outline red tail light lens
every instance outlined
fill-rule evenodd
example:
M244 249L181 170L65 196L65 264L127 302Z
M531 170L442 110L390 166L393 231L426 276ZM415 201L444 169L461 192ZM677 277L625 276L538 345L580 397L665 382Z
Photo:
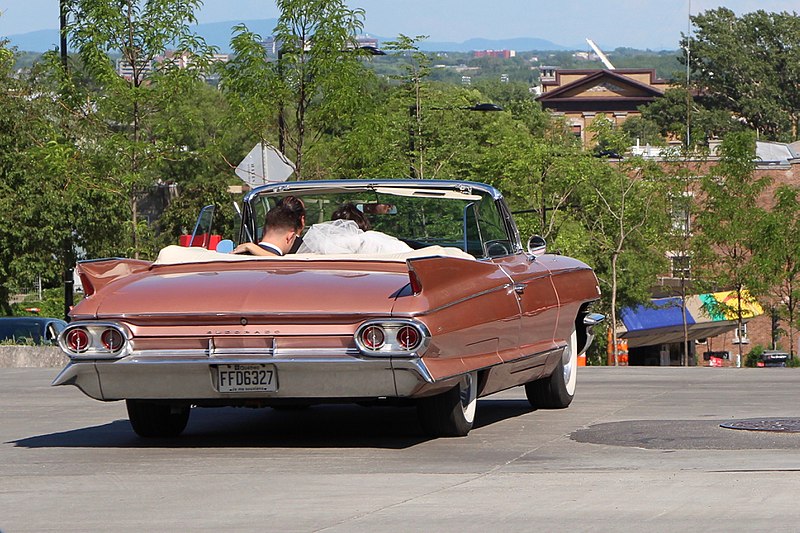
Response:
M385 344L385 335L383 330L377 326L369 326L362 331L361 338L363 345L369 349L374 350L380 349Z
M89 333L85 329L79 328L75 328L68 332L65 339L69 349L76 353L83 353L88 349L90 341Z
M409 326L405 326L399 329L396 337L399 344L404 350L412 350L418 346L421 338L419 332L416 328Z
M120 351L124 344L124 339L121 333L116 329L112 328L108 328L101 334L101 342L106 349L112 352Z

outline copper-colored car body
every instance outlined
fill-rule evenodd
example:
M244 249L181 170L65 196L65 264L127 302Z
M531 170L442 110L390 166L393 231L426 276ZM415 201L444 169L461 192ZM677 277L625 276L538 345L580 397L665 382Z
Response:
M533 406L565 408L574 397L577 358L591 343L591 327L603 319L588 308L600 296L597 280L589 266L572 258L523 249L517 228L499 191L487 185L463 182L403 180L352 181L300 182L266 186L251 191L245 199L240 241L258 237L264 213L280 198L291 194L306 199L307 220L323 221L339 201L357 201L364 212L379 212L372 205L386 206L387 219L373 217L375 224L407 242L414 250L405 253L332 255L300 254L281 257L248 257L192 248L168 247L155 262L115 259L81 262L77 268L88 296L72 310L72 322L58 341L71 360L53 385L74 384L90 397L105 401L126 399L133 428L142 436L178 435L184 428L192 406L270 406L393 399L417 402L424 431L436 436L464 436L473 425L476 398L523 384ZM418 219L428 226L422 231L416 227Z

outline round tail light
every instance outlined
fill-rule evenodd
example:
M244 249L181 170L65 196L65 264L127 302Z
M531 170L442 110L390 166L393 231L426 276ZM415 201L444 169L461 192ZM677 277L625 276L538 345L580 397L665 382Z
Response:
M125 341L121 333L117 329L109 328L102 332L101 339L102 345L108 350L112 352L119 351L123 346Z
M89 347L90 339L88 331L82 328L76 328L69 331L66 335L65 339L67 347L75 353L81 353L86 351Z
M362 331L361 338L363 345L369 349L374 350L380 349L385 344L385 335L383 330L377 326L369 326Z
M397 333L397 340L400 346L405 350L412 350L418 346L421 338L418 330L411 326L404 326L399 329Z

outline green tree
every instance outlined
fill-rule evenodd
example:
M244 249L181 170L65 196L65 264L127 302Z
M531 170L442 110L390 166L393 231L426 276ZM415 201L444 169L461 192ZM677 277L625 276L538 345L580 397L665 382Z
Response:
M517 214L517 222L523 235L539 234L555 245L565 246L573 251L578 251L570 243L580 242L568 233L562 234L561 229L564 224L573 229L571 216L575 201L573 195L576 188L586 176L592 175L600 162L582 149L574 137L560 134L561 124L555 121L544 135L538 135L530 131L524 122L515 121L495 131L490 141L491 148L486 151L484 173L487 179L503 191L511 207Z
M755 249L756 272L764 275L763 284L767 289L765 293L780 311L780 315L787 321L790 354L795 355L795 338L794 331L798 324L798 303L800 303L800 191L789 185L780 185L775 192L775 207L764 215L763 222L758 229L756 238L759 245Z
M708 109L689 95L685 88L672 87L666 90L664 96L645 106L640 106L641 116L631 118L624 123L623 130L633 139L640 139L640 142L658 145L672 139L679 140L686 145L687 124L691 125L689 142L692 147L704 146L710 139L723 137L730 132L743 130L743 125L734 119L730 111L722 109ZM689 111L687 115L687 104Z
M230 45L234 53L230 61L221 67L221 88L231 110L228 122L224 123L225 127L242 131L264 144L278 147L278 94L276 65L269 58L263 45L261 36L248 30L246 26L240 24L233 29L235 33Z
M665 139L660 126L656 122L647 119L642 116L634 116L625 120L622 125L622 129L631 140L639 145L644 145L661 146L665 144Z
M514 120L525 124L529 132L534 135L545 136L549 129L551 122L551 115L542 109L540 104L535 99L535 95L530 92L528 83L502 83L498 81L483 81L475 84L476 88L486 97L487 101L502 106L505 111L509 112Z
M426 88L425 80L431 75L431 61L427 54L419 49L419 42L427 38L424 34L412 38L401 33L396 40L385 43L386 49L405 59L403 65L402 74L389 77L400 82L402 92L405 96L409 117L409 139L408 156L410 163L410 177L422 179L426 178L425 169L425 147L422 143L423 135L423 125L426 111L422 105L426 98Z
M601 112L592 122L586 130L593 135L595 145L593 150L596 155L613 155L622 156L628 149L631 145L631 140L627 133L623 129L618 127Z
M72 44L95 85L86 89L91 108L86 115L97 127L98 136L94 141L94 167L98 172L98 178L111 190L124 197L129 209L130 252L136 258L147 246L142 240L142 233L150 233L148 223L140 218L140 203L157 180L159 163L165 158L182 158L182 148L153 133L153 119L168 103L186 97L197 77L208 70L212 49L191 31L190 25L196 22L194 13L200 4L200 0L126 0L112 4L104 0L73 0L70 10L71 20L68 29ZM130 77L120 77L108 55L112 53L120 53L120 61L130 68ZM174 48L174 52L166 55L169 48Z
M30 230L17 224L17 216L23 211L30 215L27 206L18 204L18 191L23 190L29 185L28 176L21 163L21 159L38 135L35 127L37 114L32 107L33 101L28 97L31 93L20 80L12 75L14 60L14 53L6 47L7 41L0 41L0 111L0 181L0 214L4 222L0 228L0 310L6 315L11 314L9 299L11 288L15 281L15 264L20 251L26 248L24 238L30 234Z
M184 98L171 101L153 119L152 131L155 136L177 146L184 147L180 158L165 157L158 163L159 195L165 208L155 225L158 234L157 243L159 247L176 243L180 234L190 232L201 208L209 204L215 205L214 232L220 232L227 238L234 238L234 211L229 186L243 183L234 174L233 169L249 150L252 139L244 129L227 126L232 113L225 98L218 90L198 80Z
M579 209L577 214L589 233L592 266L596 271L604 292L604 301L610 316L609 326L612 330L613 346L617 340L616 329L620 309L627 306L648 302L657 275L665 271L664 235L668 226L666 192L659 167L639 158L629 158L620 163L599 165L589 179L583 181L577 194ZM614 364L618 363L615 351Z
M765 211L758 206L758 198L769 182L769 177L754 177L755 139L753 132L740 132L727 135L720 148L720 159L702 179L703 208L697 215L698 233L694 240L695 247L693 255L697 268L699 281L712 288L732 290L737 296L734 304L718 310L735 315L740 331L746 313L745 306L753 296L748 290L755 291L759 286L760 275L755 253L760 246L757 231L765 217ZM739 345L739 361L742 355L742 346Z
M231 44L237 57L225 71L223 85L239 112L237 116L252 115L246 121L260 140L267 142L276 137L278 149L294 162L296 179L304 179L306 153L325 133L334 131L348 121L342 119L351 113L356 113L364 98L364 89L372 77L360 60L370 53L357 47L356 36L362 28L364 13L362 9L349 9L343 0L278 0L277 5L281 13L273 36L278 47L277 57L273 61L260 45L261 37L240 26Z
M667 252L673 264L671 279L677 279L677 285L666 283L661 286L669 288L672 295L679 297L682 314L683 346L681 364L688 367L690 350L689 329L687 310L687 299L692 289L693 271L693 259L692 255L694 232L694 219L699 208L695 193L704 170L705 159L695 159L694 151L688 151L685 146L678 150L666 150L661 153L664 158L664 182L668 195L667 199L669 212L670 226L664 236ZM686 156L691 153L694 160Z
M45 288L60 285L65 269L73 265L81 250L102 250L116 238L115 231L120 228L114 223L121 218L105 194L98 194L87 181L76 140L80 135L80 120L57 98L59 86L47 75L55 57L49 53L34 70L12 75L13 56L6 53L0 53L7 60L0 63L0 193L0 215L4 222L0 230L0 307L4 313L9 313L9 293L12 288L30 286L40 278Z
M737 17L729 8L719 8L690 17L695 28L692 38L683 37L682 48L690 47L691 84L700 91L709 108L727 110L742 118L761 135L770 140L797 140L800 117L800 17L795 13L770 13L760 10Z

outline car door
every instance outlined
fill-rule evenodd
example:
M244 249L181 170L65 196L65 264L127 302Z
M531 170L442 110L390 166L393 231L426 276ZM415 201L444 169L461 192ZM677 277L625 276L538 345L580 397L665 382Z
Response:
M521 252L491 259L511 277L513 289L521 310L520 322L519 345L520 354L526 355L545 354L555 348L554 335L559 315L559 303L552 281L550 272L539 258L533 258Z
M520 320L521 314L520 299L515 293L513 280L506 269L492 259L493 254L507 255L513 247L504 223L497 210L494 199L488 195L484 195L482 199L465 206L463 217L464 233L464 250L481 260L499 267L497 283L502 283L503 290L484 293L480 307L486 308L502 309L493 322L492 329L497 333L498 345L498 354L503 361L513 360L523 355L520 351Z
M558 318L559 303L549 270L541 258L535 258L521 251L515 225L502 199L498 199L491 202L481 202L478 225L480 236L486 256L505 271L511 281L511 291L516 299L520 308L520 318L518 344L519 356L523 357L538 354L544 355L555 347L554 335Z

